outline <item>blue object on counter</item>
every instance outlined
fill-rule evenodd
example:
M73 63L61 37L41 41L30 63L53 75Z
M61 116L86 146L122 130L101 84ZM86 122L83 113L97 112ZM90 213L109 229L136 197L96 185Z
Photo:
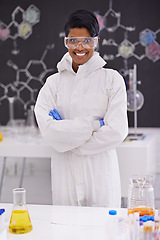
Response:
M142 217L140 217L140 221L145 222L150 221L154 221L154 216L145 215Z
M150 216L150 220L152 221L156 220L154 218L154 216Z
M117 215L117 211L115 210L109 210L109 215Z
M5 211L5 209L0 209L0 215L2 215Z
M5 224L5 214L3 214L5 211L5 209L0 209L0 233L4 230Z

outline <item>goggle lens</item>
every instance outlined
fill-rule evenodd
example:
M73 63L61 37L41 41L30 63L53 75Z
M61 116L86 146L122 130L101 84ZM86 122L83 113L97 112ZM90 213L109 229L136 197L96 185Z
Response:
M96 37L66 37L64 38L64 42L65 46L69 49L76 49L79 45L80 44L85 48L96 48L96 47L98 43L98 36Z

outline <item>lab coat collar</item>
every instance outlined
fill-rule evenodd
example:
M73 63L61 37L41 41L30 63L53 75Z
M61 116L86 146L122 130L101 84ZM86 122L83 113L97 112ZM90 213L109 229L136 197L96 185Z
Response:
M102 68L105 64L106 66L106 61L101 57L100 56L98 52L94 52L93 56L84 64L79 67L77 74L88 74L89 72L93 72L95 70L99 68ZM68 51L63 57L61 61L57 64L58 71L61 72L65 70L68 70L74 72L72 68L72 59L69 54Z

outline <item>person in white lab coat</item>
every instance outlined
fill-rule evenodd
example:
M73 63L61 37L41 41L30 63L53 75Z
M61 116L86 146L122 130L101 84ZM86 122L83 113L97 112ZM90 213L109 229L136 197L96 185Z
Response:
M87 10L79 10L71 14L65 26L65 46L69 49L57 66L59 72L50 76L40 91L35 106L35 113L38 124L43 137L52 148L52 160L51 164L52 178L52 200L54 205L68 205L89 206L112 207L120 207L121 201L121 193L119 169L116 151L116 147L124 140L128 132L127 109L126 89L124 80L120 74L115 70L104 68L105 62L95 50L98 44L99 38L99 27L98 22L94 14Z

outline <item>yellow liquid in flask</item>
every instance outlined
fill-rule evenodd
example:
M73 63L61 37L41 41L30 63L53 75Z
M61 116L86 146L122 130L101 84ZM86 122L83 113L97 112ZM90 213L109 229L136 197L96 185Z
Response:
M12 212L12 213L9 226L9 232L15 234L21 234L30 232L32 230L32 226L30 218L28 211L29 210L15 210L13 211Z
M3 141L3 136L1 130L0 133L0 141Z

